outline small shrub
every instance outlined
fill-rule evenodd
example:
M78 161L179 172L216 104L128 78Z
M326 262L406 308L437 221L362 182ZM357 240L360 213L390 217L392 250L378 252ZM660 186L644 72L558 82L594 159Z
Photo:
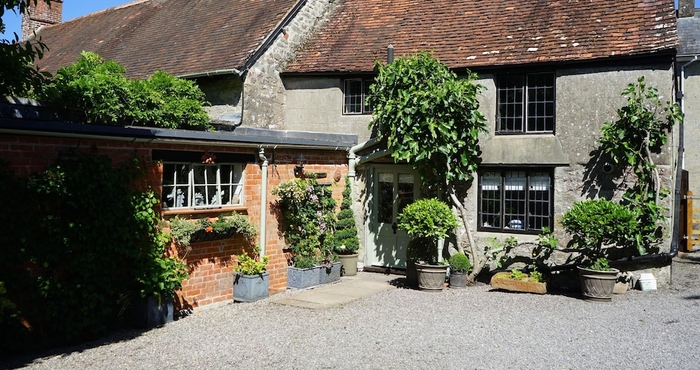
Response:
M335 251L339 254L355 254L359 248L359 242L354 213L352 209L351 190L349 178L347 176L344 190L342 194L343 198L341 204L340 211L337 216L337 220L335 230Z
M266 267L269 262L269 256L263 256L261 260L259 256L260 250L259 246L256 246L253 251L254 255L251 259L248 253L242 252L238 257L237 265L233 271L244 275L257 275L261 274L266 271Z
M435 239L439 239L444 238L457 227L457 220L449 206L444 202L437 199L430 198L417 200L405 207L398 217L398 227L414 237L425 237Z
M512 270L510 274L510 278L514 280L524 280L527 276L526 274L519 270Z
M454 272L463 273L468 273L471 269L471 264L469 258L465 254L461 253L457 253L449 258L450 271Z

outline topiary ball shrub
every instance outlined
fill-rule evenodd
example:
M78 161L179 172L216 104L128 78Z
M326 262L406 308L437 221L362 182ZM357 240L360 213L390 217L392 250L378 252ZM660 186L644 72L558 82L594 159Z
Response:
M471 264L469 258L465 254L461 253L457 253L449 258L449 264L451 272L464 273L468 273L471 269Z

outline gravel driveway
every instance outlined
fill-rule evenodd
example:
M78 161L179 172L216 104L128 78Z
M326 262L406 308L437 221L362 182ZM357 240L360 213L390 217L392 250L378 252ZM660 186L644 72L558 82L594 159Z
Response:
M281 297L299 292L290 292L251 304L228 304L201 310L186 318L147 332L123 331L98 342L22 359L12 358L3 368L24 367L34 369L393 369L689 369L700 367L700 356L695 348L700 338L700 304L699 262L691 259L675 259L673 266L674 286L649 292L633 291L615 296L611 303L593 303L565 295L536 295L492 291L488 285L479 285L459 290L447 289L437 294L405 289L392 289L357 300L340 307L322 310L304 309L273 303ZM404 277L362 273L365 278L393 280Z

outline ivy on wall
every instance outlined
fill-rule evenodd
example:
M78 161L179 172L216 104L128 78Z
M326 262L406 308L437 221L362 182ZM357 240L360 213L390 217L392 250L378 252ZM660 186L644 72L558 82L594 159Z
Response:
M0 313L0 352L26 349L47 344L53 346L94 338L125 323L121 303L124 297L140 294L166 295L179 287L187 272L186 267L180 260L163 256L166 240L158 227L159 215L155 208L159 201L153 191L137 186L145 171L138 160L114 167L109 156L71 152L61 154L58 160L44 172L25 178L17 178L3 167L0 174L0 223L4 231L0 235L0 280L6 289L3 298L7 303Z

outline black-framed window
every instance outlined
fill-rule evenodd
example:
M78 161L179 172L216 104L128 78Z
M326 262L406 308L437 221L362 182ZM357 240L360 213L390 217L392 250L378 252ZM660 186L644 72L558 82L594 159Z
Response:
M547 133L554 132L555 126L555 75L551 72L543 73L515 74L497 76L498 115L497 120L497 132L518 134L529 133Z
M490 169L482 171L479 175L479 197L478 228L482 230L528 232L540 232L544 226L552 229L553 199L553 171L549 169L534 169L530 170L514 169Z
M371 114L372 110L367 101L367 97L369 96L370 92L369 88L372 83L374 83L374 79L364 78L359 78L355 79L348 79L344 80L344 97L343 114Z
M244 200L243 193L244 186L243 179L243 171L244 165L236 163L206 164L187 162L163 162L163 182L162 203L164 209L203 208L216 208L242 205Z

